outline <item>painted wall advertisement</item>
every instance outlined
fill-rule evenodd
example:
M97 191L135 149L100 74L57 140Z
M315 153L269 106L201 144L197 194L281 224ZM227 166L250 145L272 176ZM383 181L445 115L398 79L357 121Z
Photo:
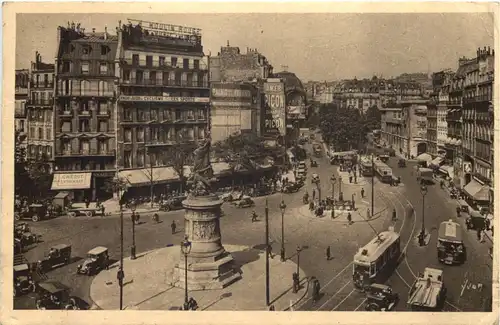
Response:
M265 98L264 113L263 134L269 136L285 135L286 129L286 109L285 100L284 85L280 80L272 81L268 80L264 85L264 92Z

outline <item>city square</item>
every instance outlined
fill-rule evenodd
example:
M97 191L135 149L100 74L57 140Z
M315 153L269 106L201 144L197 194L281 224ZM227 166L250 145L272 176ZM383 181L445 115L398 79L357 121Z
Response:
M14 309L213 311L366 311L491 312L497 310L492 298L498 278L493 272L494 204L493 96L495 54L492 37L482 36L456 48L441 58L422 55L417 64L400 58L399 64L311 75L268 49L257 49L250 39L213 44L214 32L175 21L102 16L108 25L60 20L44 39L51 47L37 43L28 46L31 57L16 65L15 128L14 213ZM56 53L55 60L46 53Z

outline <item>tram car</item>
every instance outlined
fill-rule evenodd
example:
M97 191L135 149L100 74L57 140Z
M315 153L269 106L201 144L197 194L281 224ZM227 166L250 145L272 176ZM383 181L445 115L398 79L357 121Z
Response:
M380 233L367 244L364 246L355 254L353 262L353 282L356 289L363 292L373 283L383 283L394 270L401 253L401 246L400 234L396 232L393 227L389 227L388 231Z
M466 256L466 249L463 240L463 236L462 227L457 223L450 220L441 223L438 231L437 252L439 262L450 265L455 264L460 264L465 262Z
M392 170L388 165L383 162L377 159L374 163L374 169L375 173L379 178L382 183L386 183L389 184L392 182L393 178Z

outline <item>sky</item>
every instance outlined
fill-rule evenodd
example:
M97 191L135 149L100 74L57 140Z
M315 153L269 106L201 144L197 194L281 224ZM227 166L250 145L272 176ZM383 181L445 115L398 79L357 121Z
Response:
M403 73L438 71L448 68L456 69L459 56L474 57L478 47L493 46L493 14L483 13L416 13L393 14L369 13L365 14L331 13L311 14L258 13L254 14L65 14L17 14L16 69L28 68L38 50L41 54L44 62L55 62L57 26L66 26L68 21L78 23L88 31L94 28L101 33L106 25L109 32L114 33L120 19L125 24L128 18L201 28L204 53L215 55L228 43L232 46L238 46L243 53L247 47L256 49L267 57L276 72L286 69L294 73L302 80L330 81L356 77L361 78L375 75L385 77L396 76Z

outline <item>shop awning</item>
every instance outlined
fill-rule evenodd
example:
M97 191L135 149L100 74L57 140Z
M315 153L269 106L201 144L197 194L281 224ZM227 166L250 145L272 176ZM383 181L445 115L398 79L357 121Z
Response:
M119 177L123 179L131 186L142 186L151 184L151 180L155 184L164 182L173 181L179 180L179 176L177 172L171 167L155 167L151 170L150 168L146 168L131 170L124 170L119 172ZM190 175L190 170L189 166L184 166L184 176L187 177Z
M418 156L415 158L419 161L431 162L432 160L432 156L426 153L423 153Z
M441 163L444 159L441 157L436 157L435 159L430 162L430 164L435 166L438 167L439 167Z
M452 179L454 178L454 168L452 166L444 165L439 168L439 171L448 176Z
M489 190L490 190L489 186L480 184L480 183L473 179L473 180L464 187L464 191L473 199L477 201L489 201Z
M91 183L92 173L58 173L54 175L52 183L51 190L71 190L88 189L91 187Z

